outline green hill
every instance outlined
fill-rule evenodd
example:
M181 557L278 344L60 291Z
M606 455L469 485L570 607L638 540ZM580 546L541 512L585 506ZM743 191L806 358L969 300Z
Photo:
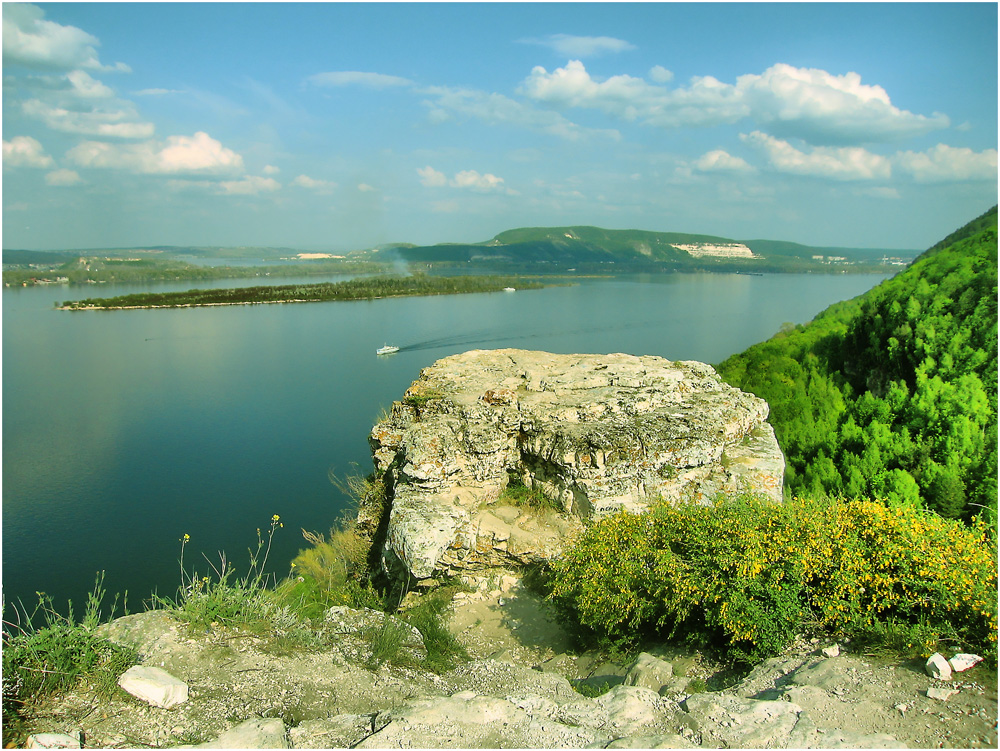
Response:
M837 268L870 271L881 264L883 256L911 258L916 254L910 251L871 249L819 248L779 241L757 240L744 242L758 258L740 258L706 255L696 256L676 246L705 244L738 245L742 241L716 236L684 233L635 230L611 230L588 226L524 228L507 230L484 242L467 244L439 244L431 246L399 246L395 248L405 260L418 263L487 264L525 269L529 267L608 271L613 263L615 270L695 270L775 272L829 270L831 262L818 260L816 256L841 258Z
M787 459L786 487L791 493L883 498L891 502L922 504L945 516L967 518L997 506L997 212L996 207L923 253L909 268L858 298L832 306L807 325L786 331L727 360L717 367L727 381L766 399L772 407L771 420Z

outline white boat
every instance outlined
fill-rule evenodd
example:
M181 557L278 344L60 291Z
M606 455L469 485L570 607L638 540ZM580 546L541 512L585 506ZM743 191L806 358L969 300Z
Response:
M385 344L383 347L377 349L376 354L379 355L384 355L394 353L399 351L399 346Z
M511 287L506 287L502 290L505 292L515 292L516 290L515 288Z

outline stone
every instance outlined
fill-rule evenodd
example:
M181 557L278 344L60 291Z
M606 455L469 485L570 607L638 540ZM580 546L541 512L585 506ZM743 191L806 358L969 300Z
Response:
M952 675L952 670L947 660L939 653L933 653L927 661L925 667L927 674L933 678L946 681L951 679Z
M39 733L30 735L26 741L25 748L39 748L43 749L72 748L78 749L82 747L80 740L67 734L59 733Z
M352 608L345 606L333 606L324 614L325 621L338 633L342 635L361 635L368 631L384 628L388 625L398 628L404 636L401 646L405 648L421 650L425 647L420 631L413 626L391 615L369 608Z
M840 649L839 645L836 644L829 646L822 649L821 652L824 657L831 658L838 657L840 654Z
M625 510L640 513L656 499L709 501L720 493L750 491L781 501L784 460L767 419L768 407L765 401L726 385L709 365L629 355L564 355L509 349L472 351L440 360L426 369L369 435L375 472L392 488L382 560L387 572L421 579L526 563L543 563L560 554L564 540L581 529L583 521ZM512 477L556 500L560 511L499 512L495 502ZM361 507L358 521L374 519L375 511Z
M950 697L958 693L958 691L951 689L946 689L932 686L926 690L926 694L929 698L944 702L948 701Z
M188 697L188 687L185 682L173 676L164 670L156 667L136 665L130 668L119 677L118 684L121 688L131 695L154 706L167 709L187 701Z
M640 686L658 692L673 679L673 666L668 662L643 652L628 667L623 683L628 686Z
M253 718L242 723L220 735L216 740L194 746L196 748L248 749L263 749L290 748L288 736L283 721L277 718Z
M958 653L948 660L949 665L954 672L963 672L971 668L983 660L982 656L966 653Z

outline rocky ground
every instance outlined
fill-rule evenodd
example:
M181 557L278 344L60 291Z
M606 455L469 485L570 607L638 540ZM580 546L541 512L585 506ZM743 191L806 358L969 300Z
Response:
M699 654L654 647L631 666L610 662L595 654L572 654L567 633L552 619L539 598L511 578L499 578L490 586L457 596L450 626L475 659L441 676L410 667L364 667L371 649L362 635L366 616L342 612L325 625L336 638L325 645L297 643L292 634L257 636L218 628L196 635L164 611L128 616L105 627L110 638L138 647L143 664L161 667L188 684L188 700L170 709L156 708L125 694L98 703L83 689L36 707L32 731L64 733L90 747L137 748L178 746L335 748L340 747L702 748L769 747L806 748L997 748L997 674L980 665L945 682L929 678L922 663L897 663L854 652L844 643L835 657L829 643L801 642L724 690L711 690L726 678L724 668ZM582 680L589 695L610 685L605 693L591 698L572 688ZM933 699L926 692L935 688L954 691ZM419 639L406 648L419 660Z

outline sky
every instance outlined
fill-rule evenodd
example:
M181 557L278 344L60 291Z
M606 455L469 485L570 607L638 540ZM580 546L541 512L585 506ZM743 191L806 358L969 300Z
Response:
M3 3L3 249L119 248L157 245L272 246L335 251L362 249L389 242L481 242L514 227L579 225L707 234L742 240L773 239L822 246L924 249L997 203L997 4L993 3Z

